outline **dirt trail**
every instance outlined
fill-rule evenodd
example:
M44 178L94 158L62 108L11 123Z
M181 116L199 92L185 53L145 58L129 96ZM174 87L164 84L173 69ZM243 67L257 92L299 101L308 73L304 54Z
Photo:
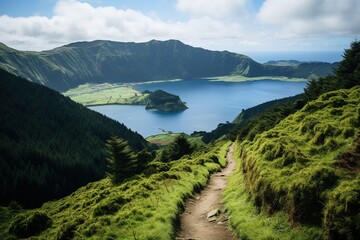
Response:
M227 154L228 164L221 172L216 173L211 176L208 186L199 194L194 197L196 198L187 201L184 213L180 217L180 231L176 240L232 240L236 239L227 227L227 222L228 218L224 212L224 207L221 201L221 195L227 183L227 178L231 173L235 167L235 163L232 156L233 154L233 145L231 145Z

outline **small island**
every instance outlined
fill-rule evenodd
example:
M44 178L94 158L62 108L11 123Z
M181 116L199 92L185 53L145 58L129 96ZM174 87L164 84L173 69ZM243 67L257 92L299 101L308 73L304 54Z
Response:
M183 111L187 109L189 109L188 108L184 102L179 98L179 96L168 93L162 90L157 90L153 92L152 92L146 97L144 101L146 105L145 109L148 110L155 109L161 111L168 112L172 112Z

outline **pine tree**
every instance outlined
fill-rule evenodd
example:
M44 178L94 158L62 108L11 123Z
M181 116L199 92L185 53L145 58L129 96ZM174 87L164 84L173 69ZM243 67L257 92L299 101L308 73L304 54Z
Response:
M341 82L343 86L341 87L346 88L350 88L352 87L360 84L360 41L355 41L351 43L350 48L345 50L343 55L343 59L339 64L335 72L337 77L338 77Z
M180 158L185 155L192 153L193 149L193 148L184 134L182 134L175 138L174 142L171 143L170 148L171 156L173 160L181 159Z
M345 49L343 56L343 60L340 61L338 67L334 71L335 75L331 75L329 76L317 79L312 79L308 82L307 86L304 90L305 96L307 100L313 100L317 98L322 94L331 91L343 88L351 88L355 86L360 84L360 41L355 41L351 43L350 49Z
M128 145L128 142L120 138L113 136L108 140L106 145L108 149L108 152L110 156L107 160L108 164L108 175L111 179L113 183L117 184L130 177L136 173L137 169L137 160L133 152Z

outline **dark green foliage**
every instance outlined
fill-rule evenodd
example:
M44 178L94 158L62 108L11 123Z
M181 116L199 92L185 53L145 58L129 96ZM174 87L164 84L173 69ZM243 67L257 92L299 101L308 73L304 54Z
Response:
M326 201L324 192L335 184L338 177L337 177L333 168L320 166L322 167L316 167L309 171L308 169L304 169L302 173L301 170L298 174L301 181L293 183L290 189L289 197L288 201L289 207L289 213L290 217L293 222L302 222L306 221L319 224L321 223L321 216L323 209L323 202Z
M341 154L335 164L339 167L346 170L348 173L355 174L355 175L360 173L360 133L358 133L358 134L355 138L354 143L346 150ZM352 132L352 134L347 134L343 137L347 138L354 135L353 131L350 130L351 128L346 132Z
M48 228L52 225L52 221L51 219L46 212L42 211L35 211L25 214L18 214L14 219L9 229L9 233L21 238L24 238L36 235Z
M263 112L256 115L256 117L244 121L234 127L230 133L230 139L234 140L237 138L241 141L246 139L253 140L257 134L259 134L274 127L276 125L283 119L298 110L303 104L298 101L293 102L285 100L282 104L277 104L273 107L268 108Z
M344 88L348 89L360 84L360 41L355 41L351 43L350 49L346 49L343 55L343 59L337 66L333 75L328 76L317 79L315 78L309 81L305 90L305 96L307 100L314 100L322 94L331 91Z
M155 151L151 152L151 153L144 149L138 153L136 159L137 157L137 173L140 173L147 168L147 165L156 157L156 153Z
M228 122L226 123L221 123L217 126L218 127L210 132L195 132L191 135L193 136L198 135L202 136L202 141L207 144L224 136L224 135L226 136L235 126L236 125Z
M324 214L324 223L327 235L330 239L344 239L353 240L360 239L360 177L358 174L358 177L351 181L344 182L337 187L329 196L329 202L326 204Z
M179 96L171 94L161 90L157 90L153 92L145 99L146 104L146 108L147 110L152 109L156 109L161 111L170 112L183 111L187 109L187 107L184 102L180 100Z
M139 134L131 131L122 124L105 117L78 104L52 90L0 70L0 172L0 204L6 205L11 201L16 201L25 207L35 207L48 200L65 196L81 186L104 177L106 169L105 159L106 155L105 141L114 134L128 140L129 144L134 150L138 151L149 145Z
M110 199L106 199L100 203L99 204L94 210L93 216L94 215L96 218L97 216L110 215L116 213L121 207L123 204L127 202L127 200L121 196L118 197Z
M258 133L253 137L238 138L242 141L239 154L240 164L246 190L251 196L259 210L266 213L273 214L280 210L286 212L293 225L310 224L324 231L323 239L359 239L359 196L360 143L358 109L360 97L360 86L348 90L339 90L326 93L320 96L317 100L309 102L305 107L284 119L271 129Z
M172 159L176 160L187 154L188 154L192 153L193 149L193 148L188 140L184 134L182 134L175 138L174 142L170 144L170 149L172 153Z
M183 156L187 154L191 154L194 150L194 148L190 143L187 138L184 134L180 134L182 135L177 136L171 144L166 148L162 151L160 159L162 162L166 162L179 159Z
M106 146L107 146L110 157L107 158L108 168L108 175L111 179L113 183L118 184L124 180L134 175L137 171L138 166L138 162L133 152L130 148L127 141L114 136L107 140Z
M14 50L0 43L0 67L25 78L45 85L59 91L63 91L85 83L126 82L146 81L162 79L191 78L232 75L242 75L251 77L258 76L276 76L299 77L307 78L311 75L326 76L332 72L333 64L325 63L303 63L297 66L278 66L264 65L256 62L246 56L225 51L211 51L186 45L177 40L161 41L154 40L144 43L127 43L107 41L77 42L48 51L38 52L26 52Z
M295 103L295 101L297 105L301 105L301 106L295 108L300 109L306 103L301 104L301 99L303 98L303 94L299 94L294 96L280 99L272 100L247 109L245 110L243 109L241 113L234 119L233 123L236 124L240 124L246 121L254 118L258 115L268 110L277 106L280 106L286 103Z
M168 163L157 161L151 161L147 166L144 172L147 175L151 175L155 173L159 173L161 172L168 171L170 169L170 165L169 167Z
M80 224L84 223L85 220L82 218L76 218L76 219L66 223L62 224L62 225L59 230L55 239L58 240L69 240L73 239L76 232L76 230Z
M350 46L350 49L346 49L343 55L343 60L341 61L336 69L335 74L342 86L342 88L350 88L357 85L360 85L360 41L355 40L357 41L352 42Z

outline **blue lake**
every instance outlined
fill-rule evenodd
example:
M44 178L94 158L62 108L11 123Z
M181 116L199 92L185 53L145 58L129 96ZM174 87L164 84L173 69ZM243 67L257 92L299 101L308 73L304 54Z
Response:
M141 91L146 90L153 91L159 89L178 95L190 108L183 112L171 113L167 113L156 111L147 111L144 106L114 105L96 106L90 108L103 114L124 124L128 127L146 137L152 135L162 133L161 129L174 132L184 132L189 134L195 131L210 131L216 128L219 123L231 122L241 111L267 101L295 95L302 92L307 82L289 82L270 80L253 81L236 83L230 82L218 82L205 80L184 80L172 82L167 82L145 83L133 87Z

